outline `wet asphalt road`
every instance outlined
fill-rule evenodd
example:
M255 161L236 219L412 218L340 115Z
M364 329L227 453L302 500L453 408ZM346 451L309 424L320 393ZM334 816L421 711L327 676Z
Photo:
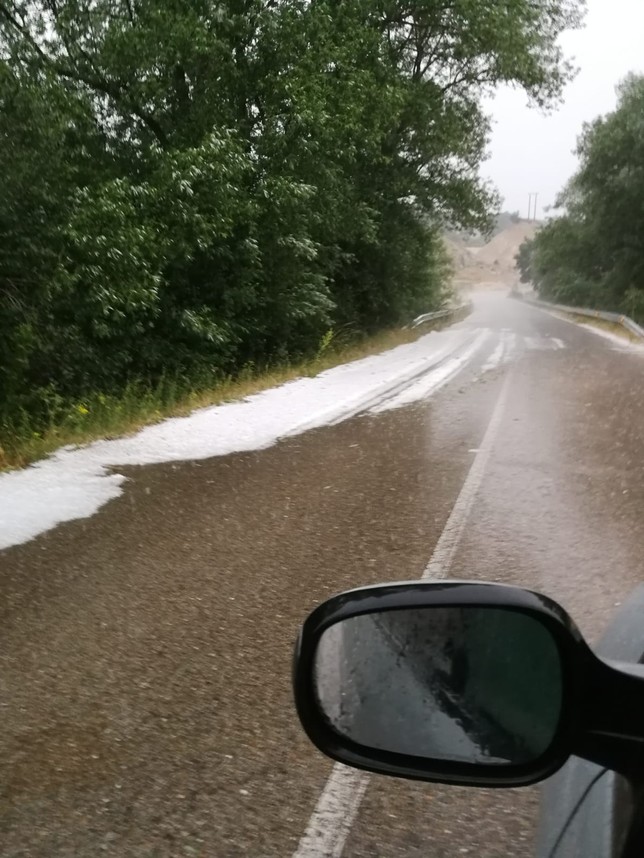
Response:
M486 295L463 325L492 332L468 366L428 401L395 411L361 417L282 442L271 449L194 463L129 469L126 491L91 519L66 524L33 541L0 553L0 855L4 858L92 856L163 858L293 855L332 765L306 742L294 716L289 688L291 648L300 619L319 601L339 589L377 581L420 576L438 540L481 442L505 378L509 375L509 396L491 457L450 575L510 582L542 590L562 602L591 640L600 634L616 605L644 578L644 356L515 301ZM536 790L488 791L435 787L373 777L343 852L344 858L428 856L527 856L532 855ZM508 362L482 372L500 342L506 343Z

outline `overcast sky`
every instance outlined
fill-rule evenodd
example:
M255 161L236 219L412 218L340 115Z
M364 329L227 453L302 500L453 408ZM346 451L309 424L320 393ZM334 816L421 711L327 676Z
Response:
M519 210L523 217L527 217L528 193L538 192L539 217L543 215L543 206L552 204L556 195L576 168L577 161L573 151L583 122L614 109L616 103L615 86L629 71L644 72L644 0L587 0L588 11L584 29L563 35L561 41L562 47L580 69L578 76L566 89L564 104L552 115L546 116L527 106L525 96L509 89L501 90L491 106L494 123L491 145L491 158L482 166L483 175L492 179L504 198L503 208L512 211Z

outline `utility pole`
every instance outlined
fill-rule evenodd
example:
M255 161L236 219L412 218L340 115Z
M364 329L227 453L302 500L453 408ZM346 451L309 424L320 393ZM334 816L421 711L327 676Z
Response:
M534 192L528 194L528 222L537 221L537 203L539 194ZM533 207L533 197L534 199L534 212L532 211Z

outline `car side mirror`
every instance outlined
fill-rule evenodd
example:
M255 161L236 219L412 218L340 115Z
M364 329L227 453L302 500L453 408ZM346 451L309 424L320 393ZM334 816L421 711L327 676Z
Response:
M346 764L386 774L447 783L481 786L521 786L539 781L555 772L577 747L592 749L593 716L582 702L591 689L612 678L621 691L633 681L605 665L592 652L565 611L549 598L518 588L492 584L441 581L397 584L360 589L336 596L316 609L304 624L297 646L294 667L294 689L298 715L309 737L324 753ZM594 726L599 729L605 720L599 706Z

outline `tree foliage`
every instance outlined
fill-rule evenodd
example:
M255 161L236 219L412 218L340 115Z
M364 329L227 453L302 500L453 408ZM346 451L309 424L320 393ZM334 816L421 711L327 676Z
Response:
M521 248L519 263L524 277L533 281L543 296L561 302L617 310L644 319L644 77L631 75L618 86L618 103L615 111L584 126L576 148L581 165L560 196L558 204L564 212L540 230L532 244Z
M223 0L0 0L0 170L4 179L0 205L0 416L5 432L25 416L36 425L52 418L52 403L74 403L91 392L117 393L132 381L153 384L164 376L214 378L244 366L297 356L314 350L327 330L343 324L365 333L404 321L442 301L447 263L438 234L443 227L486 228L496 201L495 192L478 177L489 128L480 97L503 81L521 87L539 105L555 101L571 72L556 43L561 30L578 25L584 0Z

